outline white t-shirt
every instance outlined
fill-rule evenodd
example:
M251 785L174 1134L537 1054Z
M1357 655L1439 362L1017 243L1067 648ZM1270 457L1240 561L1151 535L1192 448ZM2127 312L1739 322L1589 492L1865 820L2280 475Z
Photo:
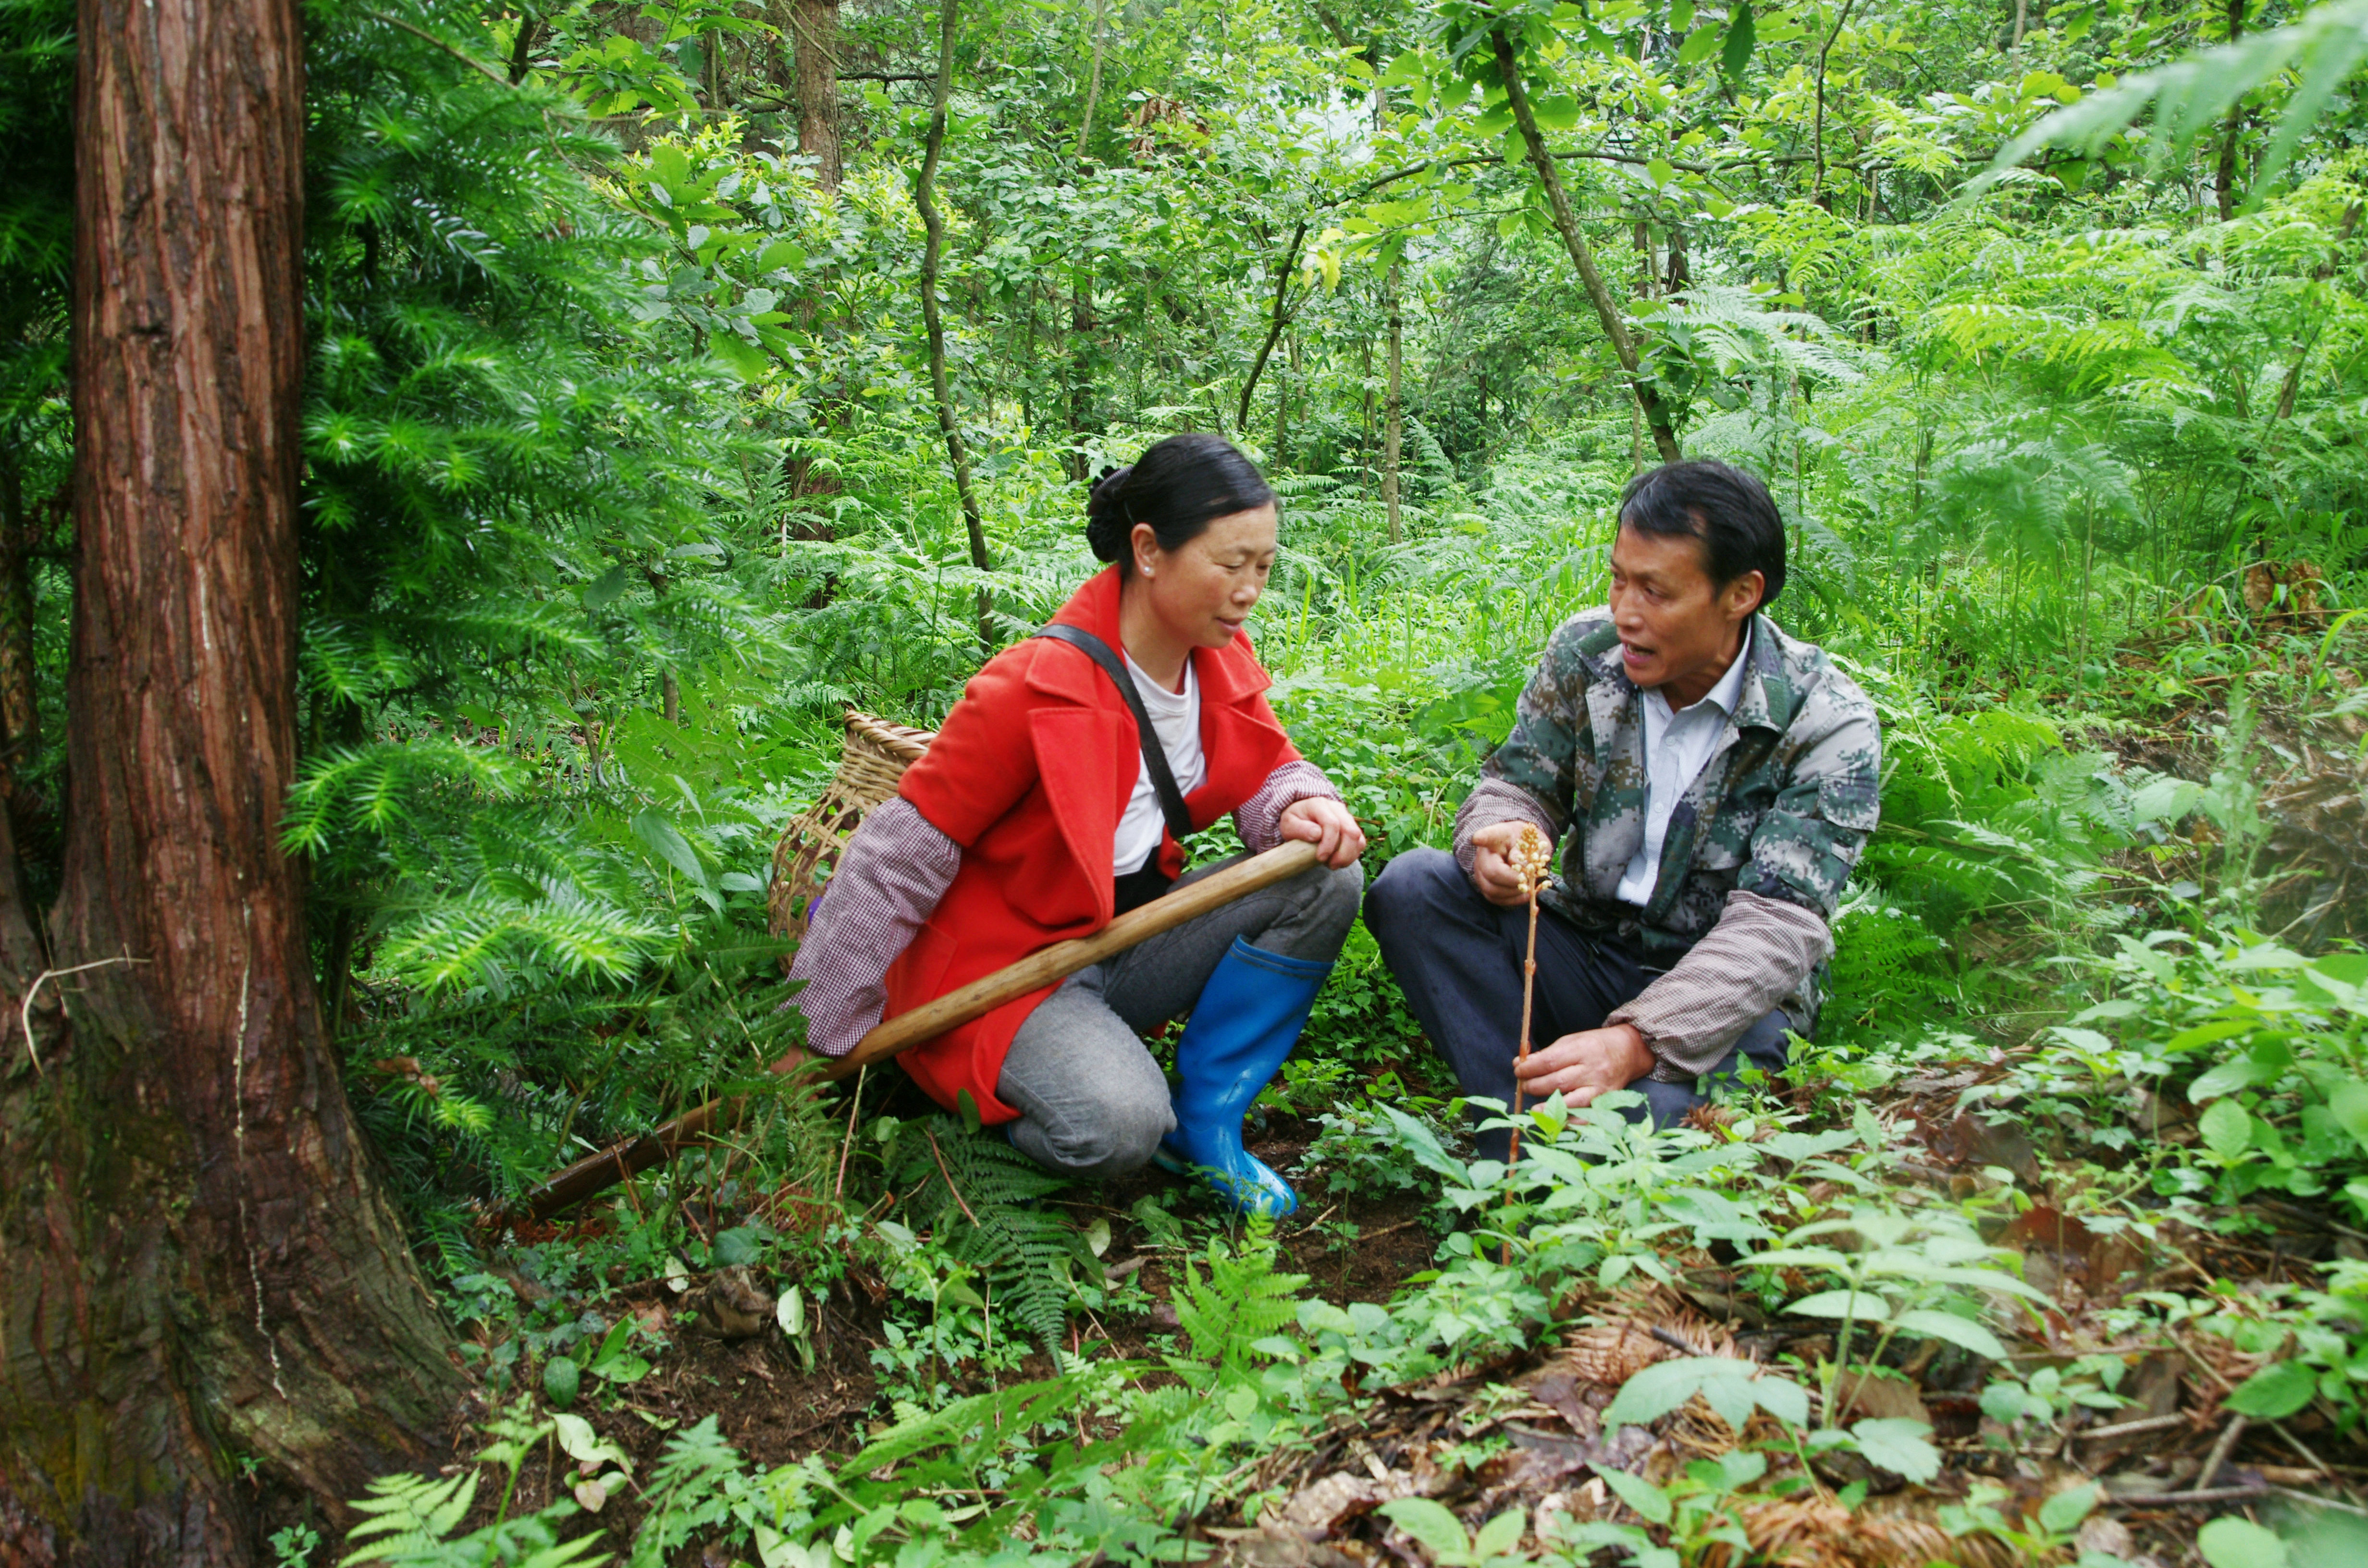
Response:
M1640 908L1648 905L1656 889L1667 831L1678 804L1709 760L1726 722L1738 701L1751 646L1751 635L1748 627L1734 661L1708 695L1684 710L1673 711L1658 687L1642 692L1643 748L1646 768L1645 838L1624 870L1614 894L1619 901Z
M1206 782L1207 769L1200 735L1201 697L1195 673L1188 655L1182 692L1168 691L1126 655L1126 666L1136 686L1180 791L1187 796ZM1140 869L1157 853L1165 827L1165 816L1150 771L1138 754L1136 781L1114 837L1114 873L1122 876Z

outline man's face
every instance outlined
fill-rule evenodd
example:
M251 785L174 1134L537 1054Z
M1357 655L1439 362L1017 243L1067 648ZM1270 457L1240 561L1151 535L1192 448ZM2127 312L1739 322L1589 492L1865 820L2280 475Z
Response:
M1611 554L1611 606L1627 674L1640 688L1662 687L1674 707L1688 706L1708 693L1739 647L1742 625L1758 605L1765 580L1758 571L1748 573L1722 588L1713 584L1705 567L1706 545L1694 537L1646 534L1623 525L1618 531Z

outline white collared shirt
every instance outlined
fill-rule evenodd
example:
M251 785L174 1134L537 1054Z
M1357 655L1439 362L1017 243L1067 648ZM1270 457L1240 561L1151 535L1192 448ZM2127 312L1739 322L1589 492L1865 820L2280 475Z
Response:
M1673 711L1659 687L1641 692L1642 745L1647 773L1644 839L1627 866L1615 891L1618 901L1640 907L1649 904L1656 884L1666 833L1676 806L1709 760L1725 723L1738 702L1751 648L1752 635L1748 625L1730 667L1707 695L1684 710Z

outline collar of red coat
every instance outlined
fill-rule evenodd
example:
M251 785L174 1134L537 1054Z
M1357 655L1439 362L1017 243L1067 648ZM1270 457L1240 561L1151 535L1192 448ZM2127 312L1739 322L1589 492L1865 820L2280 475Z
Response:
M1270 678L1256 660L1247 631L1242 631L1224 649L1195 648L1191 655L1204 703L1233 704L1247 699L1270 686ZM1055 624L1067 624L1093 633L1116 651L1121 647L1120 626L1121 579L1114 564L1087 580L1053 618ZM1081 653L1076 657L1032 660L1027 683L1036 690L1089 706L1099 706L1115 696L1105 673Z

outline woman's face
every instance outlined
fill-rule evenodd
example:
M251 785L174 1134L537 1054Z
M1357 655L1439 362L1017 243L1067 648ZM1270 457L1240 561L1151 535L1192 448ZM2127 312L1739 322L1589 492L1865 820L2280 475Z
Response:
M1221 648L1230 644L1265 588L1276 555L1278 514L1274 504L1214 518L1201 534L1173 551L1162 551L1150 526L1138 523L1133 531L1135 570L1156 617L1167 629L1195 646Z

